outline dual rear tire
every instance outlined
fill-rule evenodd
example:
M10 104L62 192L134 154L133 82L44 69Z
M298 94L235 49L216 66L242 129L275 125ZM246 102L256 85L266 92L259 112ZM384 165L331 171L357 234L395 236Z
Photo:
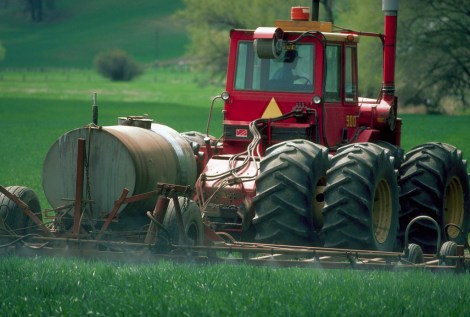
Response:
M253 222L256 229L255 240L263 243L305 245L321 245L319 231L322 224L314 221L321 212L322 194L317 191L317 187L322 185L328 166L328 150L324 147L305 140L294 140L277 144L269 148L260 164L260 174L256 180L256 195L253 200L255 215Z
M258 242L282 244L311 245L325 245L326 247L391 251L395 245L398 226L398 188L390 151L371 143L354 144L342 147L330 162L327 148L304 140L296 140L278 144L268 149L261 163L260 175L256 181L257 194L253 200L256 212L253 222L257 233L255 238Z
M336 248L361 249L367 249L385 251L390 251L394 249L397 235L399 206L397 180L390 151L371 143L360 143L342 147L333 158L327 174L327 182L324 194L325 198L325 205L323 209L323 233L325 237L325 247Z

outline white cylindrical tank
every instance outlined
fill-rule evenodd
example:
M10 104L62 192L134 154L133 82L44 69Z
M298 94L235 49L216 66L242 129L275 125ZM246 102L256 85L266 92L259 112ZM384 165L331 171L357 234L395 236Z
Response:
M46 156L43 168L43 188L46 196L53 209L70 203L75 197L76 167L77 159L78 139L82 138L86 140L85 148L87 164L84 179L84 198L89 186L90 198L93 202L92 207L94 218L98 218L113 209L114 203L120 196L124 188L129 189L129 196L155 190L158 182L182 185L194 185L197 171L195 158L189 143L174 130L166 126L156 124L152 124L150 129L128 126L85 127L70 131L61 136L52 146ZM132 214L145 215L146 211L154 209L155 200L149 200L143 203L120 207L120 212L125 212L128 216Z

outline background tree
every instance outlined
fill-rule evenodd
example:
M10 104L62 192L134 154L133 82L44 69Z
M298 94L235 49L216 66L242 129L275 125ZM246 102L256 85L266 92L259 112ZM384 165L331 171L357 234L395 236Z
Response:
M4 10L13 12L16 16L16 11L21 12L21 15L27 15L29 19L35 22L41 22L45 20L49 20L55 17L56 12L56 1L54 0L0 0L0 10Z
M250 1L247 7L248 1L192 0L184 0L186 7L180 14L188 23L188 30L191 41L189 48L190 55L197 61L196 65L203 69L208 70L214 77L223 78L226 68L229 40L228 31L233 28L243 28L252 29L263 25L268 26L278 19L290 19L290 8L294 3L283 0L256 0ZM381 11L381 2L377 0L352 0L346 1L320 0L320 20L332 22L339 26L343 26L358 31L366 31L383 32L383 17ZM361 93L367 96L374 96L379 92L381 85L382 47L379 39L362 38L359 53L359 61L361 66L359 74Z
M400 56L399 63L399 77L406 80L398 86L403 101L413 104L424 104L429 111L438 113L445 112L459 111L468 106L470 84L470 2L466 0L424 0L420 1L407 1L403 7L399 32L400 38L398 51Z
M43 18L43 1L41 0L28 0L28 5L32 20L37 22L41 22Z
M324 12L319 16L324 16L324 21L335 22L335 14L333 10L334 0L320 0L321 8L320 9L321 11L322 7Z
M470 2L465 0L425 0L421 1L400 1L397 50L396 80L397 92L402 105L424 105L429 113L459 112L468 105L470 86L470 31ZM335 24L359 31L383 32L383 17L381 13L381 2L374 0L351 0L346 3L334 3L334 11L338 12L335 16ZM362 36L359 48L359 77L361 94L365 96L371 96L379 91L381 85L382 49L380 41Z

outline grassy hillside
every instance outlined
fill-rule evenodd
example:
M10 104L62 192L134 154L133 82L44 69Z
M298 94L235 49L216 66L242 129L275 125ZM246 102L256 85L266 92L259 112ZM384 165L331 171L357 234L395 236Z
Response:
M99 52L114 48L119 48L128 52L140 62L149 63L155 60L171 59L182 55L188 40L185 34L185 25L180 21L176 21L171 17L182 5L182 1L152 0L127 1L123 0L109 0L91 1L70 0L66 1L57 1L54 9L45 11L43 22L32 22L27 12L16 2L0 3L0 40L6 50L6 58L0 63L0 67L74 67L87 68L91 67L94 56Z

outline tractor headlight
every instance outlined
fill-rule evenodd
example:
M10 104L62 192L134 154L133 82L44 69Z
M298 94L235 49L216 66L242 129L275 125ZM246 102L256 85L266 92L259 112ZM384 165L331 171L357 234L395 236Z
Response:
M322 100L320 96L319 95L315 95L313 98L314 105L315 103L316 105L320 104Z
M225 101L226 101L230 98L230 94L226 91L225 91L221 93L220 97Z

